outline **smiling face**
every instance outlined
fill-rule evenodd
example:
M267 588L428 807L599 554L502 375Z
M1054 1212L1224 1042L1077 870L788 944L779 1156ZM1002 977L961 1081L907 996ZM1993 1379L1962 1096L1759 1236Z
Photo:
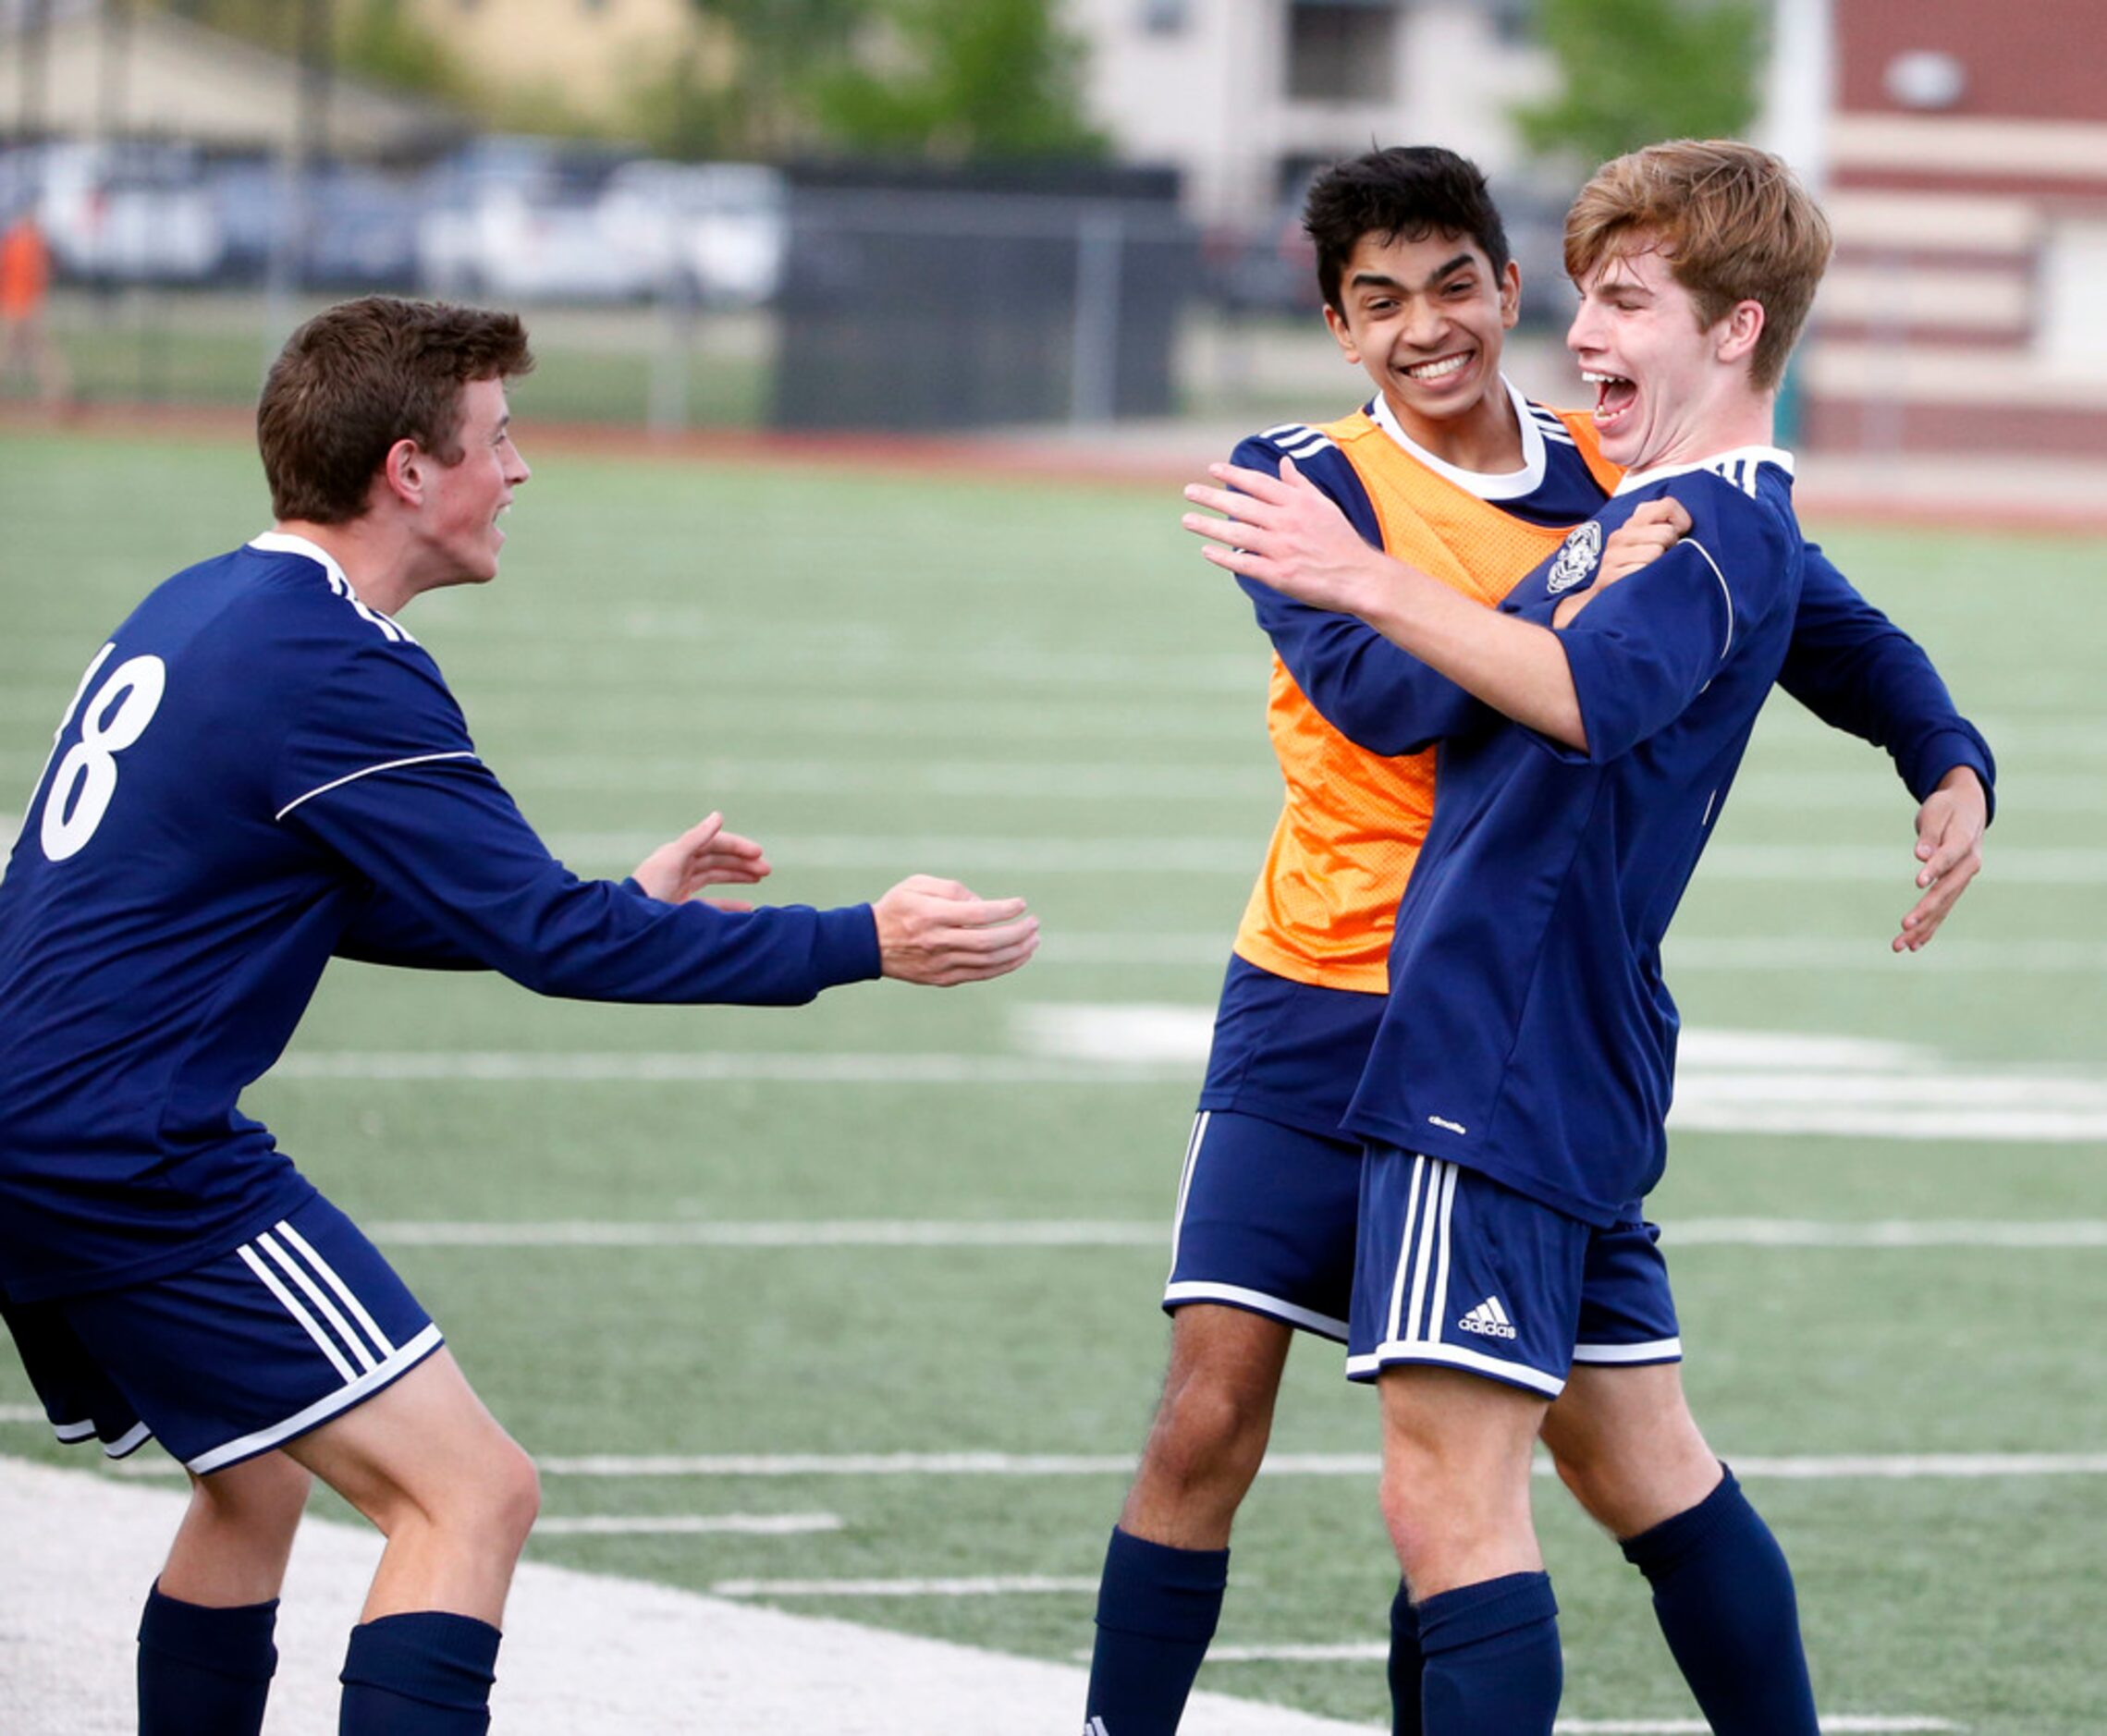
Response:
M1357 241L1341 275L1338 308L1327 307L1327 321L1348 359L1366 371L1409 437L1442 455L1466 425L1480 420L1504 428L1510 416L1500 372L1504 336L1517 319L1521 279L1513 263L1496 273L1481 248L1467 238L1437 230L1417 240L1370 232Z
M1606 458L1629 471L1697 460L1749 438L1752 411L1762 411L1767 439L1768 396L1752 392L1747 360L1762 324L1763 308L1753 300L1737 303L1717 324L1705 324L1693 294L1673 277L1667 257L1642 236L1631 250L1607 255L1579 286L1580 302L1566 340L1598 395L1593 417Z
M505 535L496 520L510 503L514 490L529 479L530 471L512 442L504 381L494 378L467 382L460 389L460 418L454 439L460 456L449 465L427 451L417 455L424 492L417 524L431 577L423 589L444 584L485 582L495 577Z

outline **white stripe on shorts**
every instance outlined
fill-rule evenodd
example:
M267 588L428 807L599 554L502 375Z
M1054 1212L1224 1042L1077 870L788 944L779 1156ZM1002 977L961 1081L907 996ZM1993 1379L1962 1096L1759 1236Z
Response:
M1347 1359L1346 1372L1350 1377L1376 1374L1391 1364L1436 1363L1463 1368L1538 1391L1555 1399L1563 1388L1564 1381L1518 1362L1508 1362L1463 1346L1417 1339L1404 1340L1392 1339L1376 1347L1372 1351Z
M239 1255L306 1332L337 1369L344 1382L352 1382L359 1377L344 1354L312 1314L303 1307L283 1282L269 1267L250 1244L238 1249Z
M1402 1315L1404 1288L1411 1263L1410 1254L1420 1210L1420 1186L1427 1160L1422 1155L1415 1155L1408 1191L1407 1216L1394 1276L1386 1338L1394 1340L1403 1335ZM1416 1321L1416 1302L1414 1315Z
M1580 1344L1575 1346L1572 1354L1574 1363L1603 1364L1625 1364L1664 1363L1681 1361L1683 1353L1679 1337L1631 1344Z
M122 1459L135 1451L152 1437L153 1430L143 1422L138 1422L121 1436L115 1440L104 1444L104 1450L106 1458L113 1461Z
M314 1428L366 1399L440 1348L444 1341L439 1327L434 1323L386 1361L288 1419L209 1450L186 1462L186 1469L201 1476L274 1448Z
M1183 1222L1190 1191L1199 1154L1210 1119L1211 1112L1203 1110L1195 1115L1180 1180L1174 1216L1170 1271L1176 1271Z
M346 1309L359 1323L383 1360L394 1352L395 1347L351 1290L288 1221L282 1220L275 1229L342 1302Z
M1212 1302L1240 1307L1344 1343L1348 1337L1348 1323L1246 1288L1205 1280L1189 1280L1166 1285L1164 1303Z
M254 1245L286 1273L308 1297L358 1363L361 1371L371 1370L380 1360L356 1333L329 1297L325 1294L311 1274L289 1255L272 1232L264 1232Z

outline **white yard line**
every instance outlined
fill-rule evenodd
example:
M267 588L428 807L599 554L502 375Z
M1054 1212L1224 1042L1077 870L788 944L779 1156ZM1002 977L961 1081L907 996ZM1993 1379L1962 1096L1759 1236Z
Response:
M541 1516L534 1522L533 1536L679 1535L792 1535L837 1532L844 1529L844 1522L837 1515L823 1513L800 1514L750 1514L623 1516Z
M1097 1578L1021 1575L973 1577L824 1579L735 1579L715 1582L710 1588L714 1595L736 1598L798 1597L962 1597L1023 1595L1081 1595L1096 1593Z
M521 1082L538 1080L562 1083L680 1083L735 1081L888 1085L1017 1084L1089 1085L1192 1082L1190 1063L1121 1069L1058 1059L976 1053L708 1051L600 1053L520 1051L445 1051L376 1052L302 1050L288 1055L273 1069L271 1078L305 1081Z
M1042 875L1079 874L1231 874L1250 878L1261 867L1262 840L1252 837L1133 837L1053 839L1018 836L828 834L779 836L764 840L777 869L841 868L894 870L914 863L941 874L1013 872ZM1913 867L1907 851L1881 846L1721 845L1708 851L1698 873L1707 881L1877 884L1907 890ZM1994 871L1999 883L2089 886L2107 883L2107 856L2094 850L2014 845L1996 848ZM575 866L627 868L665 840L642 832L557 833L547 839L554 853Z
M493 1736L576 1736L579 1731L621 1731L623 1736L780 1736L787 1730L842 1736L1075 1736L1086 1676L1078 1666L1021 1659L632 1581L587 1574L528 1560L514 1582L494 1703ZM0 1575L0 1728L10 1736L129 1736L137 1610L187 1502L181 1493L0 1459L0 1536L6 1539L7 1571ZM366 1531L309 1518L295 1550L276 1635L282 1660L273 1691L266 1736L305 1736L336 1727L337 1669L380 1542ZM1193 1736L1369 1736L1366 1728L1208 1693L1197 1695L1186 1727Z
M1158 1248L1168 1241L1168 1225L1153 1220L862 1220L662 1221L375 1221L365 1227L377 1241L395 1246L600 1248L670 1247L926 1249L936 1247ZM1663 1227L1663 1241L1677 1248L1722 1245L1822 1249L1922 1249L1978 1247L2047 1249L2107 1248L2107 1220L1876 1220L1861 1223L1737 1217L1673 1220ZM0 1422L15 1420L0 1406Z
M962 1053L709 1051L592 1053L549 1051L303 1051L286 1055L270 1075L282 1082L531 1083L545 1085L673 1084L744 1082L898 1088L902 1086L1194 1087L1196 1063L1159 1055L1121 1061ZM1668 1126L1681 1131L1808 1135L1941 1142L2089 1143L2107 1139L2107 1082L2044 1074L1942 1078L1931 1074L1720 1076L1688 1066L1680 1070Z
M884 1476L1001 1477L1131 1476L1136 1461L1132 1454L1011 1453L978 1450L948 1452L716 1454L600 1454L536 1456L537 1468L546 1476L595 1479L683 1478L802 1478ZM1809 1481L1890 1480L1977 1480L2056 1476L2107 1476L2107 1452L1760 1456L1728 1453L1724 1455L1739 1475L1761 1479ZM1260 1473L1268 1476L1374 1478L1380 1467L1377 1454L1278 1452L1267 1456ZM120 1476L148 1480L178 1475L179 1469L163 1459L122 1461L116 1469ZM1554 1475L1548 1459L1535 1466L1537 1475Z
M1919 954L1898 957L1888 948L1888 931L1848 936L1679 936L1672 932L1664 948L1669 978L1692 972L1763 973L1910 972L2073 975L2107 974L2107 945L2073 940L1976 940L1946 933ZM1223 970L1229 961L1231 936L1225 931L1136 934L1054 928L1047 933L1034 969L1113 965L1191 965Z
M1666 1719L1560 1719L1554 1724L1554 1736L1708 1736L1711 1727L1703 1720ZM1934 1732L1964 1730L1968 1727L1938 1718L1870 1715L1860 1716L1823 1713L1820 1721L1823 1732Z

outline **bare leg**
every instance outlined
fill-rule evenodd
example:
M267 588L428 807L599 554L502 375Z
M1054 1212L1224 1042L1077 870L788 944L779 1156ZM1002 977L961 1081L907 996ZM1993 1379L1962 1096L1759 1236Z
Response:
M1555 1607L1530 1518L1530 1457L1547 1407L1544 1399L1514 1387L1440 1366L1399 1364L1379 1377L1384 1433L1382 1505L1408 1591L1417 1669L1406 1668L1395 1649L1400 1612L1393 1609L1392 1690L1396 1730L1439 1736L1550 1736L1562 1681Z
M1770 1530L1707 1446L1689 1413L1675 1364L1639 1367L1578 1366L1546 1421L1544 1435L1563 1480L1586 1510L1619 1540L1625 1555L1646 1575L1664 1637L1711 1729L1721 1736L1816 1736L1818 1722L1789 1565Z
M1543 1562L1532 1524L1529 1482L1532 1453L1547 1401L1519 1388L1450 1368L1402 1364L1385 1369L1378 1383L1383 1410L1382 1508L1405 1579L1416 1602L1461 1586L1512 1573L1542 1571Z
M157 1583L165 1595L205 1608L228 1608L266 1603L279 1595L293 1539L309 1494L312 1480L301 1467L275 1451L202 1478L192 1476L191 1500Z
M1119 1523L1128 1534L1181 1549L1226 1548L1234 1517L1263 1461L1292 1329L1280 1322L1237 1308L1196 1302L1181 1308L1173 1317L1170 1358L1161 1401Z
M1120 1522L1108 1548L1096 1610L1096 1637L1085 1709L1088 1729L1110 1728L1124 1736L1166 1736L1176 1730L1216 1626L1227 1583L1229 1538L1235 1515L1263 1460L1292 1328L1268 1318L1220 1304L1191 1303L1175 1313L1170 1360L1159 1408Z
M443 1349L373 1399L288 1446L287 1452L339 1493L382 1531L388 1540L361 1620L414 1611L446 1611L500 1627L509 1580L538 1509L538 1482L532 1463L477 1399L451 1355Z

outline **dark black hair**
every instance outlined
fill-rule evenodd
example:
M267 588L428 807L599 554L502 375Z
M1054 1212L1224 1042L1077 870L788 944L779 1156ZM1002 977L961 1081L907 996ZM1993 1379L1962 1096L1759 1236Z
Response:
M1304 226L1315 244L1319 286L1327 305L1343 313L1340 285L1348 261L1361 238L1373 233L1387 242L1401 238L1414 242L1438 232L1467 238L1485 253L1496 276L1503 274L1511 256L1504 227L1482 173L1471 161L1439 146L1386 147L1331 165L1313 180L1305 202Z

